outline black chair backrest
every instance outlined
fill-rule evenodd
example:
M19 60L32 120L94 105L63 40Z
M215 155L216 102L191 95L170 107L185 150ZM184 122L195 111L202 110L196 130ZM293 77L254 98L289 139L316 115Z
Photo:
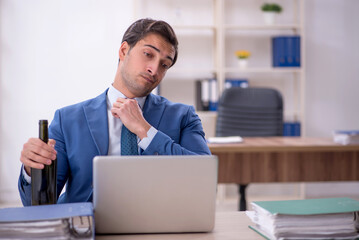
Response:
M219 102L216 129L216 136L237 136L237 135L246 137L251 136L282 136L283 132L283 101L282 96L279 91L269 88L244 88L234 87L224 90Z

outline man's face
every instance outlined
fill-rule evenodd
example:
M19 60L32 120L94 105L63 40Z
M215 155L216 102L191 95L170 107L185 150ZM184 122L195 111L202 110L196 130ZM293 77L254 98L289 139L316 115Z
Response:
M165 75L167 70L172 64L175 54L175 48L161 36L156 34L149 34L144 38L136 43L130 50L130 46L125 42L121 45L120 52L120 78L116 81L120 80L121 89L126 96L130 98L137 97L142 97L148 95L161 81Z

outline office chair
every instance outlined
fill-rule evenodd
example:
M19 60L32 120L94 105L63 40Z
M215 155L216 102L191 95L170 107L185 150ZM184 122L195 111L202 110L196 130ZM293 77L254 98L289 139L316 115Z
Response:
M254 137L277 136L282 136L283 120L283 101L282 96L279 91L269 88L246 88L232 87L224 90L220 99L218 107L218 111L216 127L216 136L220 137L231 136ZM246 201L245 192L247 185L239 184L239 191L240 198L239 203L239 210L242 211L246 210Z

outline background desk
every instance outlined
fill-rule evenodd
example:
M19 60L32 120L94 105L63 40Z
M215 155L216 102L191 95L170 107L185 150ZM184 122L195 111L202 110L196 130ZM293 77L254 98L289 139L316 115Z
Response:
M236 183L241 184L273 182L302 182L325 181L355 181L359 180L359 145L342 145L334 143L332 139L326 138L275 137L255 137L251 138L244 138L244 143L230 144L208 144L212 154L219 156L219 170L218 183Z
M246 137L243 143L229 144L208 144L213 155L217 155L219 159L218 180L219 183L235 183L240 184L239 193L240 195L239 210L246 210L246 200L245 191L247 184L252 183L285 182L305 182L328 181L355 181L359 180L359 145L342 145L334 143L332 139L328 138L311 138L289 137Z
M140 240L160 240L164 239L179 240L230 240L234 239L239 240L263 240L263 238L252 230L247 227L252 224L249 218L245 214L244 212L216 212L216 218L215 227L212 233L199 233L177 234L147 234L125 235L112 235L110 236L96 235L96 240Z

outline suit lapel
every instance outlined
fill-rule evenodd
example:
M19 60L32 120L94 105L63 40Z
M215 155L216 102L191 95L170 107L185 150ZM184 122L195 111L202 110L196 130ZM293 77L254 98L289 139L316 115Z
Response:
M152 126L157 129L158 129L163 113L165 109L165 104L161 104L160 99L160 97L152 94L149 94L144 105L143 110L143 115L147 122Z
M108 129L107 103L106 93L107 94L107 90L97 97L90 101L85 105L83 107L87 122L91 135L99 153L99 155L107 155L108 153L109 142Z

